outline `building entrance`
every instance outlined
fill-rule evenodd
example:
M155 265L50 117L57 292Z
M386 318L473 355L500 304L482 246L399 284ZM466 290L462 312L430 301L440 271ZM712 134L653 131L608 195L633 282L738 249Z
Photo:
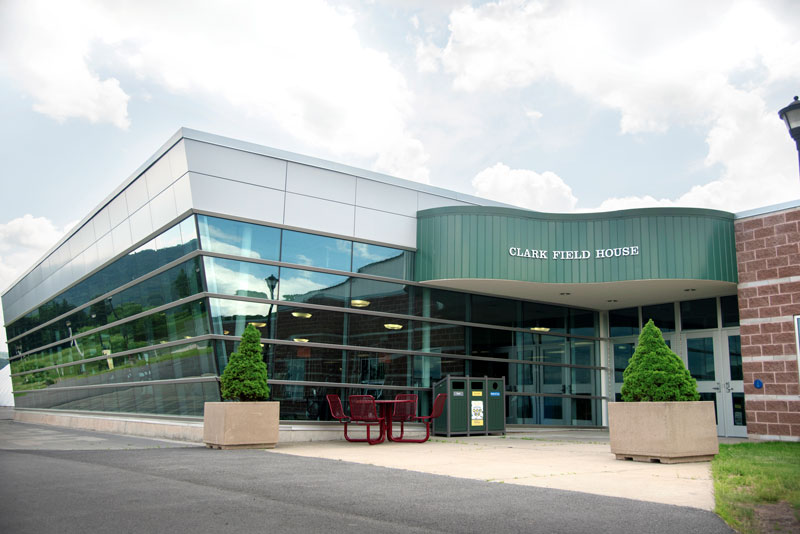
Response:
M686 334L682 336L683 359L693 378L697 379L698 389L702 400L715 401L718 436L747 437L743 383L740 336L738 330L729 331L707 332Z

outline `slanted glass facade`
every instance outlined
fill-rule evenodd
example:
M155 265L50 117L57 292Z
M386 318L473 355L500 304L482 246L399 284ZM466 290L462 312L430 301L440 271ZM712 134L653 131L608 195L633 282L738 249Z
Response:
M18 407L202 416L202 402L220 400L217 380L246 325L254 324L261 332L274 400L281 401L282 420L329 420L324 395L366 393L385 398L408 391L420 394L420 412L429 410L431 385L448 374L506 377L508 424L601 425L602 384L598 316L593 311L442 289L413 281L414 251L203 215L193 215L9 325L14 390Z

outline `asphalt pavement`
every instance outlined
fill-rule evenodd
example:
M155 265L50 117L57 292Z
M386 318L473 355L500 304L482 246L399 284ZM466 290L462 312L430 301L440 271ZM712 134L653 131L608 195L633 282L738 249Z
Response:
M501 532L564 533L733 533L715 514L703 510L575 492L464 479L341 461L271 453L260 450L213 450L181 443L27 424L0 420L0 532L16 533L81 532L214 532L245 531L274 533L387 532L424 532L493 533Z

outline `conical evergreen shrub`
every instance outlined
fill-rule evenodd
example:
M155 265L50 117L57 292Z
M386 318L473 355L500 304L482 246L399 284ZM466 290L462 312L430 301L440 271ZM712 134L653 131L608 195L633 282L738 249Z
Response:
M254 325L250 324L245 329L237 351L232 353L220 379L221 387L221 392L223 399L245 401L263 401L268 399L270 390L267 384L267 368L262 359L262 351L260 343L260 333Z
M622 400L628 402L698 401L699 397L696 380L692 377L680 358L666 345L661 332L650 319L644 327L639 337L638 345L623 374L623 385L621 391Z

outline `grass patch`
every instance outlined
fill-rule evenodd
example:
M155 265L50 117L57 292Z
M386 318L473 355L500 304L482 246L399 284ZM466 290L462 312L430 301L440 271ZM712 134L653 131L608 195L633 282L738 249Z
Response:
M794 515L783 519L790 521L800 521L800 442L766 442L762 443L743 443L732 445L720 444L720 452L712 462L716 506L715 512L732 527L746 534L772 532L777 524L772 525L774 517L768 519L761 511L773 509L770 505L788 502L787 512Z

